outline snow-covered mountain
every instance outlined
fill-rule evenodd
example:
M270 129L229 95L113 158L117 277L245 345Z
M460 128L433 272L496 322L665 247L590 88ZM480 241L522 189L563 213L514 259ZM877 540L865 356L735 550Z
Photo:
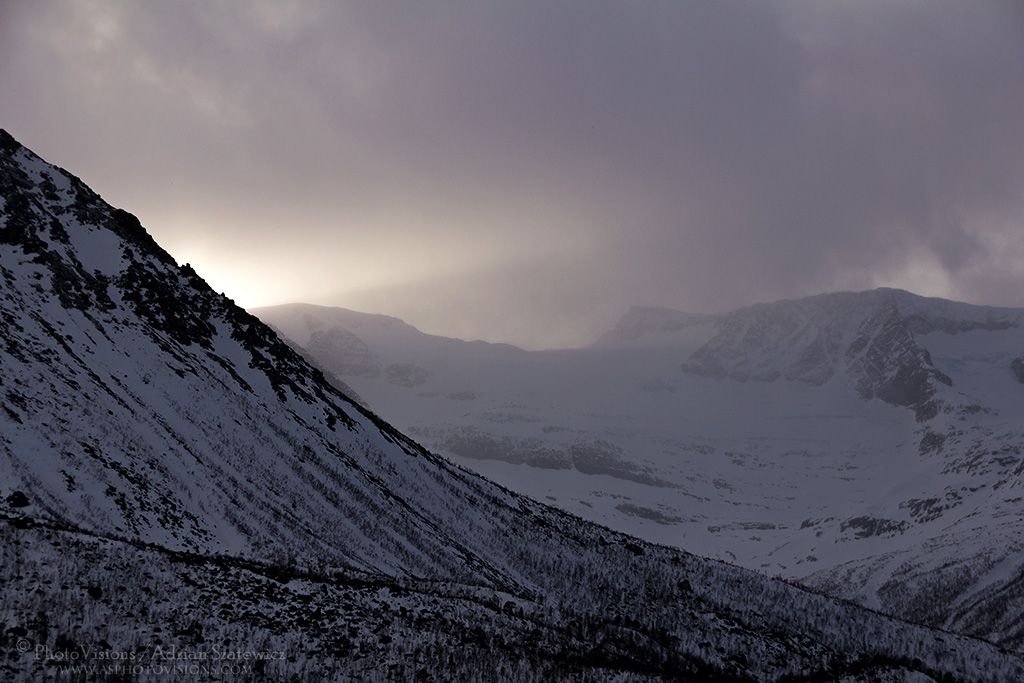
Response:
M1024 648L1024 385L1024 310L976 306L883 289L756 305L719 316L697 316L663 309L635 308L589 349L541 353L435 338L402 326L403 336L389 334L387 324L344 309L291 305L255 311L329 370L338 373L387 418L433 448L511 488L622 531L794 579L893 614L989 638L1015 648ZM346 337L378 366L416 367L421 381L413 386L351 371L342 356L315 342L328 336Z
M891 404L913 409L920 422L934 417L940 408L937 393L941 385L951 386L951 378L935 367L928 351L916 338L936 331L951 335L978 330L1002 332L1018 330L1024 319L1024 311L970 305L936 299L925 299L900 290L880 289L867 292L827 294L809 298L752 306L720 318L715 336L693 353L683 369L694 374L734 380L771 382L780 379L821 386L838 374L844 374L863 399L878 398Z
M593 346L601 348L678 348L705 338L709 330L714 329L718 316L685 313L661 307L651 307L635 306L630 308L615 327L597 339Z
M427 451L354 402L257 319L242 311L162 250L133 216L109 206L74 176L44 161L0 131L0 393L0 552L4 580L0 590L0 670L6 680L235 678L549 680L554 677L711 680L930 679L1013 680L1024 677L1024 661L990 644L901 622L742 569L640 541L526 499ZM416 391L415 372L387 371L376 377L389 386ZM523 355L513 349L468 345L483 357Z

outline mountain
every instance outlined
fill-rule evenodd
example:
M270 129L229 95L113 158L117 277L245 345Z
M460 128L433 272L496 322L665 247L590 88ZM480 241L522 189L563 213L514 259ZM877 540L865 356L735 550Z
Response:
M351 312L298 304L255 311L310 352L320 365L343 375L383 415L437 451L511 488L612 528L786 578L894 615L1024 648L1024 492L1024 401L1024 310L976 306L883 289L760 304L717 316L698 316L662 309L633 307L616 327L585 349L537 353L447 340L409 332L400 338L354 326ZM308 342L313 334L353 336L382 367L392 363L420 368L421 382L414 387L351 372L336 354ZM443 357L429 349L446 347Z
M47 163L0 131L0 314L4 323L0 340L0 465L2 558L0 669L8 680L145 678L392 679L546 680L569 677L625 680L1019 680L1024 674L1022 658L982 641L904 623L740 568L634 539L519 496L426 450L356 403L255 318L210 289L187 265L178 266L131 214L111 207L71 174Z
M683 370L710 377L771 382L779 378L822 386L838 373L845 373L863 399L878 398L891 404L913 409L920 422L934 417L939 410L937 395L940 385L952 386L952 379L935 367L928 351L914 337L938 331L950 335L978 330L1003 332L1019 330L1024 319L1024 311L969 305L935 299L925 299L901 290L880 289L867 292L830 294L741 309L720 319L715 336L693 353Z
M599 337L592 346L599 348L674 348L686 346L687 342L707 336L707 331L714 328L718 316L685 313L662 307L632 306L615 327Z

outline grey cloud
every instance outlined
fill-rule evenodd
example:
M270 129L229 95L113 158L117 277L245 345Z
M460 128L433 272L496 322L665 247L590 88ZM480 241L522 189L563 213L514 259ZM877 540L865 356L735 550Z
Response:
M372 305L438 331L538 345L581 342L632 302L707 311L834 288L894 284L972 300L1019 305L1024 277L1008 254L1024 255L1021 202L1024 185L1024 13L1017 2L611 2L284 2L70 3L8 2L0 14L0 76L2 125L47 156L73 168L112 200L136 212L172 250L195 251L199 272L236 273L242 290L272 263L283 281L281 296L349 306Z

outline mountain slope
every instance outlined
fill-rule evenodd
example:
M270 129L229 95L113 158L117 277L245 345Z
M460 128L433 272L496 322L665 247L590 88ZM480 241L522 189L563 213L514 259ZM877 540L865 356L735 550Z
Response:
M715 336L692 354L683 369L694 374L743 381L774 381L780 378L820 386L844 370L863 399L879 398L891 404L911 408L921 422L935 416L939 407L933 400L939 385L951 386L953 380L935 367L928 352L914 337L934 332L954 334L976 330L1000 331L1017 329L1024 320L1024 311L977 306L921 297L899 290L879 289L870 291L837 293L747 307L720 318Z
M430 453L353 402L259 321L214 292L187 266L178 266L128 213L111 208L76 178L48 164L0 131L0 312L4 325L0 347L0 475L4 579L0 612L5 677L23 681L62 674L97 679L126 672L107 668L118 654L140 663L140 677L159 674L156 645L210 658L225 650L270 653L254 675L315 677L544 679L574 673L600 677L768 680L822 676L953 676L965 680L1011 680L1024 676L1022 660L986 643L905 624L727 565L640 542L522 498ZM210 673L174 670L172 679ZM61 668L80 660L86 671Z
M686 344L687 340L700 338L707 335L717 321L718 316L685 313L662 307L654 307L632 306L623 316L615 327L599 337L592 346L596 348L677 348Z
M683 370L734 381L791 382L821 385L831 381L852 386L865 401L875 399L913 411L918 424L912 434L918 467L904 475L893 460L882 461L889 487L862 515L830 520L810 519L800 529L815 531L787 537L783 553L815 552L831 524L862 538L887 537L894 539L859 558L852 557L802 578L809 584L912 619L981 634L1019 648L1024 646L1024 625L1018 616L1024 607L1020 583L1024 573L1024 516L1020 508L1024 452L1024 414L1019 383L1015 383L1014 362L1024 344L1024 310L981 306L921 297L899 290L882 289L858 293L840 293L748 307L723 317L716 335L691 355Z
M557 352L525 352L439 340L402 327L403 335L390 335L394 322L371 323L372 316L316 306L290 305L255 312L301 344L317 335L354 338L381 367L394 363L420 368L423 381L414 386L393 383L383 374L360 374L329 347L310 345L310 353L326 368L341 374L387 418L432 447L507 486L614 528L800 581L883 611L1024 648L1020 578L1024 573L1024 514L1020 505L1024 412L1016 363L1024 346L1024 311L969 305L883 289L756 305L714 317L635 307L591 348ZM438 345L448 350L443 358L430 350Z

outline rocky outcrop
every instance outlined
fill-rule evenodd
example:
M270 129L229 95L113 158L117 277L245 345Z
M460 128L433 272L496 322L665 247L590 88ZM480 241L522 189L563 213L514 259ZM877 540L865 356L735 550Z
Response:
M774 381L781 378L816 385L824 384L834 375L842 338L842 328L833 321L824 321L803 306L771 306L763 305L745 309L729 315L719 323L718 331L712 339L694 352L683 366L685 372L701 376L738 381Z
M1016 358L1011 362L1010 369L1019 382L1024 383L1024 356Z
M866 399L877 398L895 405L911 408L919 421L927 420L937 415L940 405L935 396L937 384L952 385L951 379L933 366L929 352L917 344L895 305L890 304L865 319L845 354L848 373L859 394Z
M890 290L876 290L871 292L832 294L741 309L722 319L713 338L693 353L681 367L688 374L718 379L769 382L784 380L818 386L828 382L838 375L846 377L863 399L878 399L913 410L919 420L927 420L937 414L940 404L936 397L937 388L952 383L948 376L935 367L928 352L916 342L911 328L940 329L939 324L919 313L907 318L898 305L907 294ZM967 321L963 327L972 329L976 321Z

